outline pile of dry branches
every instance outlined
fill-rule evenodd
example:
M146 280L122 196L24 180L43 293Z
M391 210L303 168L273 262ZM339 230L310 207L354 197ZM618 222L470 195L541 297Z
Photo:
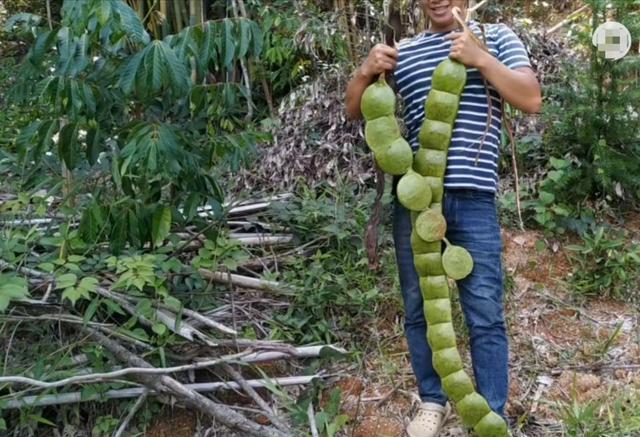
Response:
M264 269L280 269L293 259L317 250L313 243L295 248L293 236L280 226L268 224L262 215L274 200L286 200L287 195L246 202L230 207L225 224L230 238L236 240L252 254L261 253L240 264L236 271L199 269L200 277L218 284L220 305L201 311L189 310L187 299L179 309L163 304L160 299L154 302L154 317L143 315L139 310L142 298L113 288L114 275L108 271L95 274L100 280L95 292L100 298L115 303L124 313L98 320L94 316L84 321L81 313L62 298L54 276L38 269L30 263L15 263L0 259L0 272L15 272L29 281L30 297L13 301L7 311L0 315L0 324L12 334L3 338L5 369L17 369L21 350L28 349L28 342L44 340L30 338L29 326L50 327L54 340L71 358L63 364L52 362L38 378L28 369L20 374L0 376L2 407L9 410L30 406L51 406L108 399L139 398L119 427L117 435L123 435L138 410L150 395L169 404L178 404L195 409L215 422L246 435L275 436L295 435L288 422L278 410L278 399L259 394L256 389L272 386L299 386L330 375L323 371L310 375L300 375L295 361L319 356L329 350L343 355L343 350L330 345L296 347L282 342L245 338L240 333L249 328L260 338L269 336L268 322L276 311L288 306L290 297L296 290L279 282L260 279ZM152 365L147 356L157 351L157 346L141 340L122 329L124 321L137 319L137 325L151 332L158 323L173 332L175 340L162 346L165 362L161 367ZM256 406L249 415L213 397L220 390L242 391ZM177 254L187 263L205 239L200 233L185 229ZM91 368L91 360L81 349L88 345L96 345L108 351L116 359L109 363L108 372ZM3 221L2 226L22 227L54 226L59 217L54 216L44 219ZM81 391L86 384L103 385L116 382L125 384L126 388L107 388L100 393L89 396ZM257 371L263 378L251 379L247 374L256 374L256 364L277 361L284 363L268 373ZM204 208L199 214L206 216L211 213ZM256 416L263 417L261 423L255 422Z

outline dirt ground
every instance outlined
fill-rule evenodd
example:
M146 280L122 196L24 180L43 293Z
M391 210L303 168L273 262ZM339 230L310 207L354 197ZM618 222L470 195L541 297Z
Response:
M629 305L619 302L597 299L578 304L569 299L567 280L573 270L564 246L570 242L545 242L544 248L535 242L544 240L543 235L534 231L504 230L503 235L504 249L504 267L507 278L505 290L505 305L510 345L510 396L506 410L513 423L513 435L524 437L555 436L563 434L559 416L560 405L574 400L581 403L611 398L612 393L619 394L640 389L640 344L638 336L638 313ZM338 379L326 392L338 386L342 392L341 413L349 417L348 425L337 435L356 437L390 437L403 436L404 430L417 405L417 396L406 343L402 330L402 318L395 305L388 305L371 329L374 347L368 346L360 368L341 371L351 376ZM173 437L201 435L203 427L193 413L176 408L152 426L145 435L153 437ZM468 436L456 415L452 413L443 432L442 437ZM471 363L462 330L460 348L466 363ZM459 309L455 310L458 327L463 324Z

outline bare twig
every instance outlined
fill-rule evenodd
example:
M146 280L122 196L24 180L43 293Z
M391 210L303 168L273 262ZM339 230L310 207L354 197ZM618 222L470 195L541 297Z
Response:
M187 387L176 380L168 376L137 375L137 378L151 390L172 395L185 404L215 419L227 427L241 431L248 435L263 436L275 436L279 437L287 435L272 427L263 426L249 420L245 417L224 405L217 403L202 395L192 388ZM85 330L100 344L112 352L116 357L132 366L152 368L150 364L141 358L133 354L116 342L88 327Z
M213 360L203 361L197 363L166 368L132 367L122 369L109 372L91 374L75 376L56 381L48 382L21 376L6 376L0 377L0 384L25 384L44 389L54 388L74 384L104 381L122 377L128 375L163 375L172 373L205 368L210 367L238 359L249 354L251 351L244 351L237 354L224 356Z
M307 414L311 431L312 437L319 437L319 434L315 418L315 414L312 401L310 401L307 410Z
M291 432L290 428L281 420L276 416L274 411L267 403L243 377L240 373L233 368L230 364L224 363L222 367L235 381L253 400L262 410L271 423L286 434Z
M142 406L146 400L148 395L148 390L145 390L139 397L121 424L113 435L113 437L122 437L124 434L129 424L137 412Z
M141 395L147 389L143 387L136 387L126 389L110 390L102 394L83 396L81 392L75 392L63 393L52 395L46 395L26 396L22 398L8 400L3 407L10 409L16 409L28 406L41 406L60 405L72 403L87 402L102 399L123 399L137 397ZM241 388L236 382L223 382L217 382L205 383L185 384L184 388L200 393L212 392L221 389L225 390L233 389L237 390ZM269 383L281 386L303 385L311 383L314 379L323 378L322 374L307 376L279 377L269 379ZM267 381L263 379L247 380L247 382L250 386L256 388L263 388L267 386ZM167 391L149 390L149 395L157 395Z
M570 14L563 20L557 24L555 25L545 32L545 35L548 35L558 30L568 23L576 16L590 7L590 4L586 4L581 7Z
M218 283L227 284L230 282L235 285L240 287L275 292L280 294L289 295L294 293L285 289L279 282L265 280L229 273L208 270L200 268L198 271L204 278L212 280Z

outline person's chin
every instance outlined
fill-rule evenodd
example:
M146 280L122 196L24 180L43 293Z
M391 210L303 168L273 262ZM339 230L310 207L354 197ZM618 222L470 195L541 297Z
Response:
M431 18L431 23L436 26L440 28L444 28L448 27L452 25L454 21L454 17L452 15L448 17L445 17Z

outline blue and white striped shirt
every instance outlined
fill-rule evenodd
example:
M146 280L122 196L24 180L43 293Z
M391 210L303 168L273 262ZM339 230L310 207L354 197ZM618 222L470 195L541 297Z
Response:
M455 123L449 152L444 184L448 188L469 188L496 192L498 185L498 159L500 148L502 108L499 94L493 86L489 85L493 106L492 123L480 152L477 164L478 150L486 129L489 108L481 73L476 68L467 68L467 82L462 94L458 115ZM431 77L436 66L450 54L451 41L443 38L452 31L431 33L424 32L399 44L399 57L395 75L398 90L404 102L404 120L408 135L407 139L414 149L419 148L418 136L424 117L424 104L431 87ZM489 24L484 26L487 46L492 54L510 69L531 66L526 49L521 41L512 30L503 24ZM477 22L471 21L469 25L473 32L483 41L482 31Z

